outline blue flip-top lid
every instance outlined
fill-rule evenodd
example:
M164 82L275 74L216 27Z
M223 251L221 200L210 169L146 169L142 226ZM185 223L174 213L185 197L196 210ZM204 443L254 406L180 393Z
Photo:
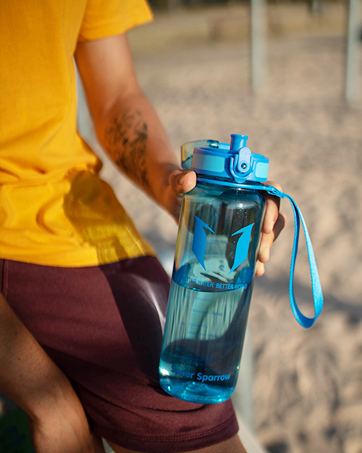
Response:
M213 140L202 140L193 142L189 142L181 146L182 168L189 170L194 170L198 175L220 181L224 181L236 185L246 182L263 182L267 181L269 163L269 159L259 154L252 153L246 145L248 137L244 135L232 134L230 144L223 143Z

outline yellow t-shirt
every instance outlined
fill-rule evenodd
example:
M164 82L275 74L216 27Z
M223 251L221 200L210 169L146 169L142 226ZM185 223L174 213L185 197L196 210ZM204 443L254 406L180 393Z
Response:
M73 55L77 42L102 38L122 33L133 27L151 20L151 12L145 0L29 0L25 1L0 1L0 217L0 258L46 265L71 267L90 266L153 253L152 249L141 237L108 185L97 177L102 165L98 158L78 134L76 127L76 98L75 69Z

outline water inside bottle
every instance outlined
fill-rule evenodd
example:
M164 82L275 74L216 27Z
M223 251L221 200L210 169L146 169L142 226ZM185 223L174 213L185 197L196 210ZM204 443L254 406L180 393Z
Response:
M170 321L166 326L160 364L160 383L164 390L173 396L191 402L205 404L218 403L229 399L236 385L252 290L252 283L236 285L229 283L222 283L218 280L212 279L190 282L190 278L181 280L178 276L177 283L173 277L170 292L168 314Z

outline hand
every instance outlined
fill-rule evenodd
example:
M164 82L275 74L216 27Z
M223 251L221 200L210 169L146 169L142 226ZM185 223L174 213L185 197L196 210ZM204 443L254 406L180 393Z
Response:
M266 207L259 252L258 257L255 274L257 276L262 276L265 272L265 265L269 260L271 247L285 226L287 221L286 213L279 211L280 203L280 198L269 195L265 193ZM196 173L192 171L174 170L169 177L169 187L166 192L168 211L172 214L176 221L178 221L179 213L183 194L188 192L194 188L196 184ZM278 183L268 182L266 184L272 185L279 190L282 190Z

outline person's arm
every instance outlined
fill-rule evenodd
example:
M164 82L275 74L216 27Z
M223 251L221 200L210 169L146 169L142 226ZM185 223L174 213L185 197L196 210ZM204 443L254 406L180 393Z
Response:
M128 43L127 36L124 34L98 40L78 43L75 56L98 140L111 158L125 174L140 186L177 220L181 203L181 195L191 190L196 184L196 173L181 170L167 137L155 111L139 87L134 70L132 58ZM264 263L268 261L271 245L285 224L285 215L279 212L279 201L273 197L267 197L267 207L256 275L262 275L264 271Z
M87 419L80 402L67 378L48 356L5 301L4 297L0 293L0 391L25 411L28 416L35 453L92 453L104 450L94 446L97 442L90 433Z
M99 40L78 43L75 55L98 140L110 157L125 174L138 185L159 204L177 219L180 205L180 200L176 193L183 193L192 189L196 183L196 175L192 172L186 173L181 171L174 152L156 113L148 100L139 87L135 74L127 38L124 34ZM173 171L178 169L174 175L176 179L170 187L169 178ZM185 175L186 180L179 184L179 179Z

